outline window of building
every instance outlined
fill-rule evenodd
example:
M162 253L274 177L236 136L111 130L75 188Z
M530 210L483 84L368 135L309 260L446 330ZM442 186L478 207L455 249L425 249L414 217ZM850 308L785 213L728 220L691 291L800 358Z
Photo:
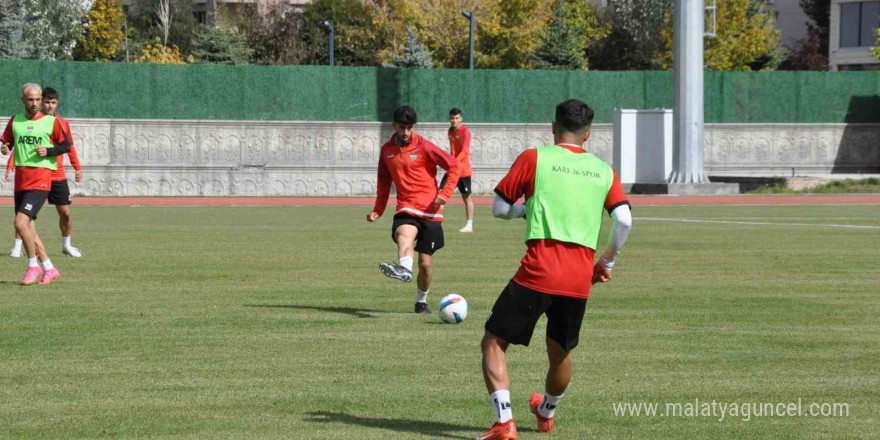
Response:
M840 5L840 48L867 47L876 45L877 39L877 28L880 27L880 1L874 1L870 2L860 2L844 3Z
M207 12L205 11L194 11L193 14L196 22L203 25L207 25L208 24L207 19Z

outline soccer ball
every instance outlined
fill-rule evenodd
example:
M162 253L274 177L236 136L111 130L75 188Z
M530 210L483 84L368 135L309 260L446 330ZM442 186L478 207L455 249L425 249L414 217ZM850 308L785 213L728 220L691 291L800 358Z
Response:
M447 323L456 324L461 322L466 318L469 307L467 301L461 295L452 293L443 297L440 301L438 308L440 319Z

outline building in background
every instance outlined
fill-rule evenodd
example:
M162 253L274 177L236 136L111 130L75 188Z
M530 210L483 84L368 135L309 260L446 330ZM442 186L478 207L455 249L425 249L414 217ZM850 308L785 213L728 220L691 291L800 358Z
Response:
M776 28L780 30L782 44L789 48L794 48L808 32L807 25L809 18L800 6L799 0L770 0L769 5L776 13Z
M870 70L878 68L878 61L871 52L871 48L877 44L877 29L880 24L880 1L840 0L831 0L831 4L829 32L829 60L833 70Z

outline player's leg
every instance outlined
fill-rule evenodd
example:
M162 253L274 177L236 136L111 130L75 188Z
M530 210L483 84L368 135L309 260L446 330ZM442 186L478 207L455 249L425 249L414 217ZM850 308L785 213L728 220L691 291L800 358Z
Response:
M51 188L49 193L48 202L54 205L59 216L59 227L61 231L62 239L62 254L81 258L82 254L80 250L72 246L71 241L72 226L71 209L71 198L69 186L67 180L56 180L52 181Z
M45 246L36 230L35 223L33 220L31 224L32 231L37 252L37 256L41 264L43 271L43 275L40 282L41 285L49 284L60 277L60 273L57 268L55 268L49 257Z
M392 226L392 238L397 245L398 251L398 264L388 263L380 263L379 267L381 272L388 277L397 279L409 283L412 279L412 272L414 256L414 244L418 235L418 220L406 214L396 214Z
M466 232L473 232L474 205L473 200L471 197L471 177L462 177L459 181L458 188L465 206L466 216L466 225L458 231L465 233Z
M23 242L21 237L14 227L14 243L13 247L10 252L10 257L15 258L21 258L23 255Z
M419 313L432 314L431 310L427 305L427 301L433 278L433 256L435 252L443 248L445 244L444 236L441 222L431 221L421 219L419 225L419 233L415 247L415 251L419 253L419 272L417 282L416 302L414 308L415 313Z
M14 195L16 214L14 224L16 231L21 238L28 261L28 266L22 281L22 285L27 285L34 284L39 278L41 271L37 255L37 247L35 239L35 235L34 220L46 199L47 192L35 191L17 191Z

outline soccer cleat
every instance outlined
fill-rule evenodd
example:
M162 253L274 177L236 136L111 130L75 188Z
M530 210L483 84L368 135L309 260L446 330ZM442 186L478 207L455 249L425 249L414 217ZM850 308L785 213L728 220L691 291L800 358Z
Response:
M28 267L26 272L22 280L22 285L31 285L37 282L38 278L39 278L42 271L39 267L33 266L35 267Z
M22 251L23 250L14 248L10 251L10 255L9 256L13 258L21 258L23 255Z
M459 232L464 233L470 233L474 231L472 225L470 226L467 225L460 229L459 228Z
M407 283L411 282L412 278L412 271L400 265L393 264L387 263L380 263L379 267L381 272L388 277L397 279Z
M428 315L432 314L432 312L428 307L426 303L420 302L416 302L415 305L414 312L418 314L428 314Z
M538 431L544 433L551 433L554 426L554 418L552 417L548 418L542 417L538 411L539 406L541 405L544 399L540 393L534 393L530 399L530 407L532 412L536 417L538 424Z
M78 248L71 246L66 246L62 248L62 254L72 256L70 257L78 258L82 257L82 253Z
M41 280L39 284L41 285L45 285L49 284L60 277L60 273L57 268L53 268L45 272L44 272Z
M481 436L475 438L474 440L516 440L518 436L516 428L513 419L512 419L504 423L494 423L491 428Z

